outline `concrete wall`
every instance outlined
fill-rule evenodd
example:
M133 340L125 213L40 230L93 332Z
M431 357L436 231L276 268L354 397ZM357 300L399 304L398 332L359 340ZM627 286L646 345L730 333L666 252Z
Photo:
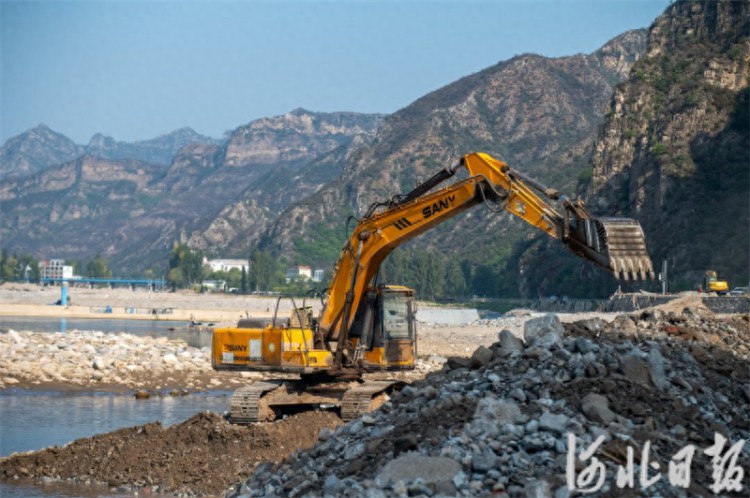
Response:
M642 309L667 303L681 296L675 295L635 294L623 294L612 296L606 308L606 311L622 312L628 312ZM750 313L750 297L744 296L704 296L702 299L703 304L710 310L716 313Z
M416 315L416 319L421 322L442 325L465 325L480 319L477 309L443 308L431 307L418 309Z

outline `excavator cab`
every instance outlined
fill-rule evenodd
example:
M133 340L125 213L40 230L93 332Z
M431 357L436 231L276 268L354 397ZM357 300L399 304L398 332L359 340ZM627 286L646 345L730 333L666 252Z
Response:
M353 345L355 362L360 359L365 370L400 370L413 368L416 355L416 331L414 301L414 290L404 286L380 285L374 291L368 292L367 298L362 301L349 334Z

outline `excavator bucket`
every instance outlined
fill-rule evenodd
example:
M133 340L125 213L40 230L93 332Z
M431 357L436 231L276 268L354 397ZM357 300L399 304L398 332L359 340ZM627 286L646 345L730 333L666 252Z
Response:
M644 280L648 278L655 278L652 262L647 252L643 230L638 222L632 219L620 218L592 218L580 220L577 228L571 232L566 242L569 248L598 265L613 272L616 278L624 280Z
M647 278L656 278L651 261L646 248L644 233L639 223L633 219L601 218L596 220L607 246L609 257L610 267L616 277L624 279L643 280Z

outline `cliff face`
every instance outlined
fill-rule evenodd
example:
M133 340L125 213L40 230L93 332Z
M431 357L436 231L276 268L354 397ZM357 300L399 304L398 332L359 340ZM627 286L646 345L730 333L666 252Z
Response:
M257 120L234 131L227 143L224 164L228 166L241 166L247 164L271 164L300 160L307 161L311 158L319 156L349 142L352 136L371 134L378 126L382 117L378 115L366 115L355 113L343 113L315 114L300 108L282 116Z
M627 80L616 88L607 118L596 140L591 160L592 179L582 191L594 212L618 214L638 219L644 228L650 252L656 267L667 259L674 289L695 288L706 269L714 269L732 285L746 285L750 279L748 258L750 215L750 160L748 156L748 79L750 72L750 19L747 2L730 1L704 2L679 1L673 4L651 25L646 55L634 65ZM528 278L539 278L544 270L550 280L561 279L553 268L530 273Z
M336 255L344 239L344 221L349 214L363 213L371 203L408 190L471 151L485 151L542 180L571 190L585 165L585 159L612 94L613 84L635 61L645 46L645 31L633 31L620 36L595 53L552 59L534 55L522 55L462 79L424 97L385 119L371 146L352 151L341 168L341 176L281 215L259 241L261 246L300 263L330 265L332 261L311 260L321 253L308 250L324 241L338 245L325 253ZM513 242L529 235L529 230L506 216L490 215L479 208L415 241L425 246L440 246L442 250L456 252L456 257L499 261L508 256Z

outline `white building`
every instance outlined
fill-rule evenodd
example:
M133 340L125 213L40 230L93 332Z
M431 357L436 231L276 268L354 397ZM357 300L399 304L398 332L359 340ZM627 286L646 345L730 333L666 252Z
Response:
M224 292L227 290L227 286L226 281L222 280L204 280L201 285L208 291L217 291Z
M71 266L65 265L63 259L51 259L49 260L44 260L39 263L41 278L44 279L73 279L73 267Z
M208 260L204 258L204 265L208 265L212 272L227 272L235 268L241 271L242 267L248 268L248 263L246 260L238 259L220 259Z
M295 280L312 279L312 268L308 266L295 266L287 269L286 274L286 281L289 282Z
M317 283L323 281L325 271L322 269L315 269L313 273L312 280L312 281Z

